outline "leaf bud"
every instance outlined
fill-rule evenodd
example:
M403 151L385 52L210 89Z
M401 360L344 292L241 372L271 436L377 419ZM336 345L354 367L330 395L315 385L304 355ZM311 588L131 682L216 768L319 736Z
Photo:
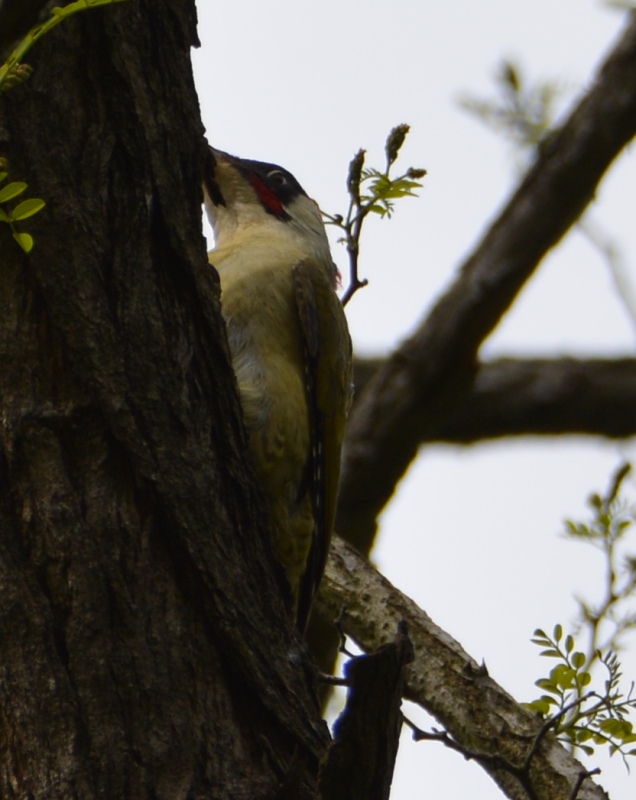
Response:
M393 128L387 138L385 148L388 166L394 163L409 131L411 127L407 124L402 124Z

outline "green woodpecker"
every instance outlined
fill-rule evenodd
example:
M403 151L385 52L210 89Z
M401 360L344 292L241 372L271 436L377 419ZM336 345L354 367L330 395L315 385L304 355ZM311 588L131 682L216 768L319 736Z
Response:
M335 514L344 428L351 397L351 344L343 309L336 292L337 274L318 207L289 172L274 164L245 160L212 149L204 187L206 210L214 232L215 246L208 258L220 274L222 312L226 322L230 348L256 467L268 496L276 556L283 567L291 589L298 626L303 632L325 566Z

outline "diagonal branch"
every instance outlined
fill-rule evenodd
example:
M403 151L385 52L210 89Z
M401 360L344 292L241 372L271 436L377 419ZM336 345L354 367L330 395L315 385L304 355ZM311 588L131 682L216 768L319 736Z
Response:
M319 597L320 613L335 619L344 604L347 609L341 621L344 630L367 652L389 642L398 623L406 620L416 659L407 671L406 697L426 709L444 726L448 734L481 765L509 797L515 800L569 800L583 770L580 764L549 734L539 737L541 722L521 706L489 677L484 666L480 666L446 633L437 627L425 612L393 586L350 546L335 537ZM607 800L604 791L590 780L585 780L578 790L578 800ZM526 759L532 751L532 757L526 769Z
M416 453L425 430L412 434L416 420L427 420L424 429L438 428L474 379L478 349L510 306L547 251L557 244L593 198L598 185L610 164L636 133L636 15L632 14L624 35L597 74L589 90L560 130L555 131L539 152L537 160L469 259L462 266L456 279L412 337L402 344L371 382L350 421L341 490L341 502L337 528L359 547L367 549L374 536L377 517ZM371 449L379 458L368 459Z

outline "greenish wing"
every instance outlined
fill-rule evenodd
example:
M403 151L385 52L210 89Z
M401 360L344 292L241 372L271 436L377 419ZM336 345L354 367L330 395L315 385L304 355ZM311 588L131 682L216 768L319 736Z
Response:
M308 468L315 522L312 545L300 592L298 607L298 624L302 631L306 625L312 603L325 567L335 514L339 481L341 449L346 418L350 403L352 376L351 343L343 308L324 269L318 265L303 261L297 264L293 269L295 296L303 342L305 385L311 435L311 450Z

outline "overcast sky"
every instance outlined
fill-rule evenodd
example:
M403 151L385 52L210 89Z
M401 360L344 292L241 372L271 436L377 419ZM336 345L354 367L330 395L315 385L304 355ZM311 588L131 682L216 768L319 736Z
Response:
M201 49L193 55L208 141L239 156L276 162L290 169L327 212L345 211L345 178L349 159L359 147L367 148L369 162L382 166L385 135L396 123L407 122L413 127L403 151L403 163L428 169L420 199L403 200L391 222L372 219L363 237L361 271L371 282L346 308L356 351L362 354L386 353L418 324L509 195L515 178L510 148L457 106L460 95L494 96L493 75L502 57L514 59L531 80L556 80L562 89L564 107L578 97L623 25L623 14L591 0L459 0L455 2L408 0L278 0L199 1ZM588 494L606 489L611 474L623 457L636 457L636 449L577 438L554 441L529 439L463 448L428 447L406 476L382 519L381 536L373 556L382 572L412 597L478 661L485 659L491 675L520 701L532 699L539 693L532 683L551 668L529 641L535 627L567 626L575 611L574 595L597 599L603 590L598 554L559 537L564 517L582 518ZM545 263L485 346L481 355L633 355L634 327L618 299L607 267L579 233L574 232ZM502 795L481 769L434 743L414 744L404 736L391 800L471 798L500 800ZM636 282L635 158L629 150L611 171L590 214L619 240ZM633 795L636 784L619 761L597 757L587 765L604 768L600 781L615 799ZM636 675L636 657L624 655L625 678ZM344 273L347 261L343 249L334 243L334 256Z

